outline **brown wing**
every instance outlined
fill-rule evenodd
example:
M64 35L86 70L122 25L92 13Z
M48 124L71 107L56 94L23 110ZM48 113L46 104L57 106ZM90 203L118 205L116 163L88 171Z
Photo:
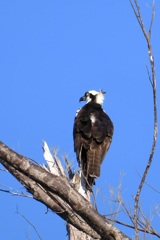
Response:
M74 149L76 153L78 162L82 165L82 171L88 183L88 185L92 186L95 178L100 177L100 166L110 145L113 133L113 126L112 122L106 113L104 112L99 104L87 104L80 110L76 118L75 118L73 135L74 137ZM91 121L91 115L94 119L94 122Z

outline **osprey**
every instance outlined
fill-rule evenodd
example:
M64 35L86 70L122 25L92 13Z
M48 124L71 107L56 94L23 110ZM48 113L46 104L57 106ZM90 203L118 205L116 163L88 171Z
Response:
M104 100L104 96L105 92L101 91L98 92L94 90L92 90L85 93L84 97L81 97L79 101L86 101L86 105L77 111L74 123L73 135L74 141L74 150L76 154L78 162L82 169L82 174L85 179L86 183L86 188L92 192L92 186L94 183L94 179L100 177L100 166L105 156L105 155L108 150L112 139L113 131L114 127L112 122L109 117L102 108L102 105Z

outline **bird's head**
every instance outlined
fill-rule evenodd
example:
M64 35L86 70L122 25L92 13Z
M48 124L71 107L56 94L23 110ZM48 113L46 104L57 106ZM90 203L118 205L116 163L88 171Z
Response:
M104 94L107 93L101 90L98 92L94 90L89 90L91 91L87 91L84 95L84 96L79 99L79 101L86 101L87 103L92 102L94 102L98 104L102 105L104 100Z

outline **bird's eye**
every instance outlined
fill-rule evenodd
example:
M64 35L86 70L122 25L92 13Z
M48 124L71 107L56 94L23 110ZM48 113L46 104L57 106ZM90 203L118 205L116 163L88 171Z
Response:
M86 92L85 95L87 97L91 94L88 92Z

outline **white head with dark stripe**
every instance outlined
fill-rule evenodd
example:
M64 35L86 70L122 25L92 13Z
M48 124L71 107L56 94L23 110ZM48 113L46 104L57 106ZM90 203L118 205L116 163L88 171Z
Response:
M101 90L98 92L94 90L89 90L91 91L87 91L84 95L85 96L81 97L79 101L86 101L87 103L92 102L102 105L104 101L104 94L107 93Z

